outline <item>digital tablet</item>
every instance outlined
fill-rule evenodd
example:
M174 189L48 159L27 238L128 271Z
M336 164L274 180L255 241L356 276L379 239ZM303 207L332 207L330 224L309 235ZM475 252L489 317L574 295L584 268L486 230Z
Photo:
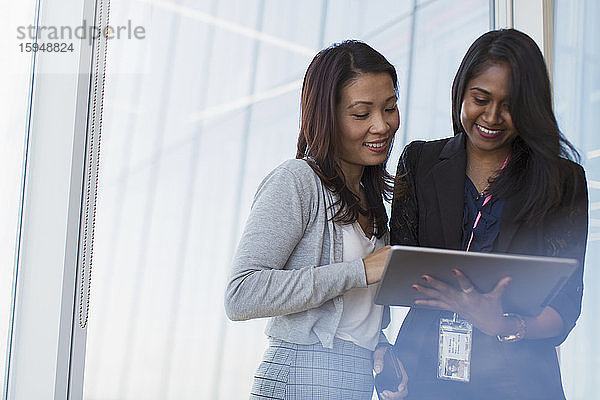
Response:
M504 292L503 299L504 311L531 316L536 316L543 310L567 281L579 263L574 259L518 255L482 253L440 249L404 246L392 246L380 284L375 297L375 304L420 307L415 305L413 301L427 297L411 288L414 283L427 286L420 276L428 274L458 289L458 283L451 271L455 268L459 269L474 283L475 289L482 293L490 292L502 277L510 276L512 280Z

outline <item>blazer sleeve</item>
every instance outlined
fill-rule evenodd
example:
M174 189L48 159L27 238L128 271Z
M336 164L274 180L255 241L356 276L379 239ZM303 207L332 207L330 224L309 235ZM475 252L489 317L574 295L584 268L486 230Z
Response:
M225 294L225 307L228 317L233 320L241 320L290 314L314 308L354 287L366 287L366 279L362 259L325 265L315 265L315 255L298 256L294 259L307 264L285 269L290 257L301 240L305 240L305 232L316 215L318 188L313 177L284 167L278 168L265 178L257 192L246 224L233 260L232 270ZM314 243L314 247L319 248L323 246L323 242Z
M573 328L581 312L583 289L583 276L588 226L588 198L587 185L584 171L581 166L572 164L573 176L565 186L566 193L572 193L572 200L569 207L564 208L548 225L549 229L545 236L549 255L578 259L578 267L564 286L548 305L559 313L563 321L563 330L560 335L553 339L555 345L561 344Z
M394 193L391 210L390 225L390 243L393 245L401 245L418 246L418 207L416 187L416 173L418 162L424 141L414 141L405 147L399 161L396 174L394 188Z

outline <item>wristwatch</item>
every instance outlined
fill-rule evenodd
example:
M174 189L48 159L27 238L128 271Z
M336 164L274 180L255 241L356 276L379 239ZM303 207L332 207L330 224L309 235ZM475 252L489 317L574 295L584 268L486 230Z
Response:
M505 318L514 318L518 320L519 326L516 332L508 335L497 335L497 340L504 343L510 343L519 341L525 337L526 333L526 324L524 319L520 316L516 314L510 313L504 313L503 316Z

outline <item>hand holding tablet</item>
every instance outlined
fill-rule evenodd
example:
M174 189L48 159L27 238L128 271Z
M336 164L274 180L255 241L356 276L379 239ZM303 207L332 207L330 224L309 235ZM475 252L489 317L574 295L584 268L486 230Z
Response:
M497 302L498 311L515 313L532 316L538 315L565 283L576 268L578 262L572 259L502 254L481 253L403 246L393 246L388 257L385 271L375 298L377 304L395 305L449 309L450 302L459 301ZM491 304L471 304L471 308L475 313L478 306L488 309ZM469 296L473 291L477 291L480 296Z

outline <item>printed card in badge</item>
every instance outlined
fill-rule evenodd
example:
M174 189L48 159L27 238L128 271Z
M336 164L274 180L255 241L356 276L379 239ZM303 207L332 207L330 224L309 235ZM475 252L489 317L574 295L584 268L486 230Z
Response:
M468 321L460 319L448 319L440 318L439 341L439 349L438 378L448 380L464 382L469 382L470 378L470 367L472 336L472 326Z

